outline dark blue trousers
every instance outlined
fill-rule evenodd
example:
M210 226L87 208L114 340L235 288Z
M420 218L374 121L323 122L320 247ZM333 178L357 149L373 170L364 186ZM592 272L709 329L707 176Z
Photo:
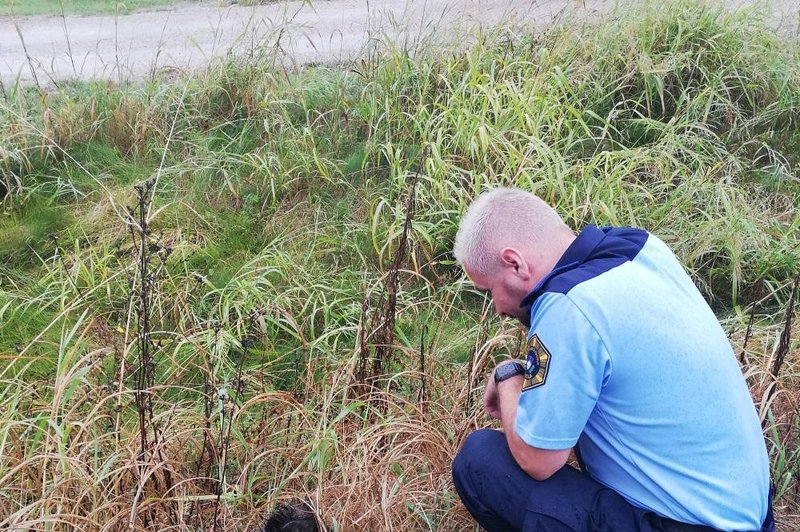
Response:
M495 430L481 429L469 435L452 465L454 484L465 506L478 523L489 532L511 531L536 532L657 532L678 530L651 512L632 506L620 495L570 466L565 466L545 481L536 481L519 468L509 450L504 433Z

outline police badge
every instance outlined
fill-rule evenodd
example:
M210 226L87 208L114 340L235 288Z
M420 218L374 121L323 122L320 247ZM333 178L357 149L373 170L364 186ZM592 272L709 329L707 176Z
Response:
M535 333L528 341L527 346L527 353L524 380L522 389L523 391L541 386L545 384L550 362L551 354Z

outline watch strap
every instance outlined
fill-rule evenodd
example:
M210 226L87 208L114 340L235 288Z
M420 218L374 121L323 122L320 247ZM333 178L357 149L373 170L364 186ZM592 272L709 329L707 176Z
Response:
M507 379L517 375L525 375L525 367L519 362L514 361L509 363L498 366L495 370L494 375L494 379L497 384Z

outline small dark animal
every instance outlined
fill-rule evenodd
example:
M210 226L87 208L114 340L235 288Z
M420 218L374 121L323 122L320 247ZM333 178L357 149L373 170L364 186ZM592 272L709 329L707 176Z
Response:
M300 500L295 499L277 506L267 518L262 529L258 532L319 532L319 530L314 512L308 504Z

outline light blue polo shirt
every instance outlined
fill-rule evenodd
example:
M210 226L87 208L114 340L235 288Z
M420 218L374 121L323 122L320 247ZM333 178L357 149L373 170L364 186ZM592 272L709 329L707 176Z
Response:
M531 308L527 371L516 419L516 431L530 446L553 450L568 449L577 443L590 476L621 494L631 504L679 521L735 531L758 530L767 513L769 482L768 456L757 413L728 340L717 319L675 256L661 240L640 229L588 227L580 234L551 272L522 303Z

